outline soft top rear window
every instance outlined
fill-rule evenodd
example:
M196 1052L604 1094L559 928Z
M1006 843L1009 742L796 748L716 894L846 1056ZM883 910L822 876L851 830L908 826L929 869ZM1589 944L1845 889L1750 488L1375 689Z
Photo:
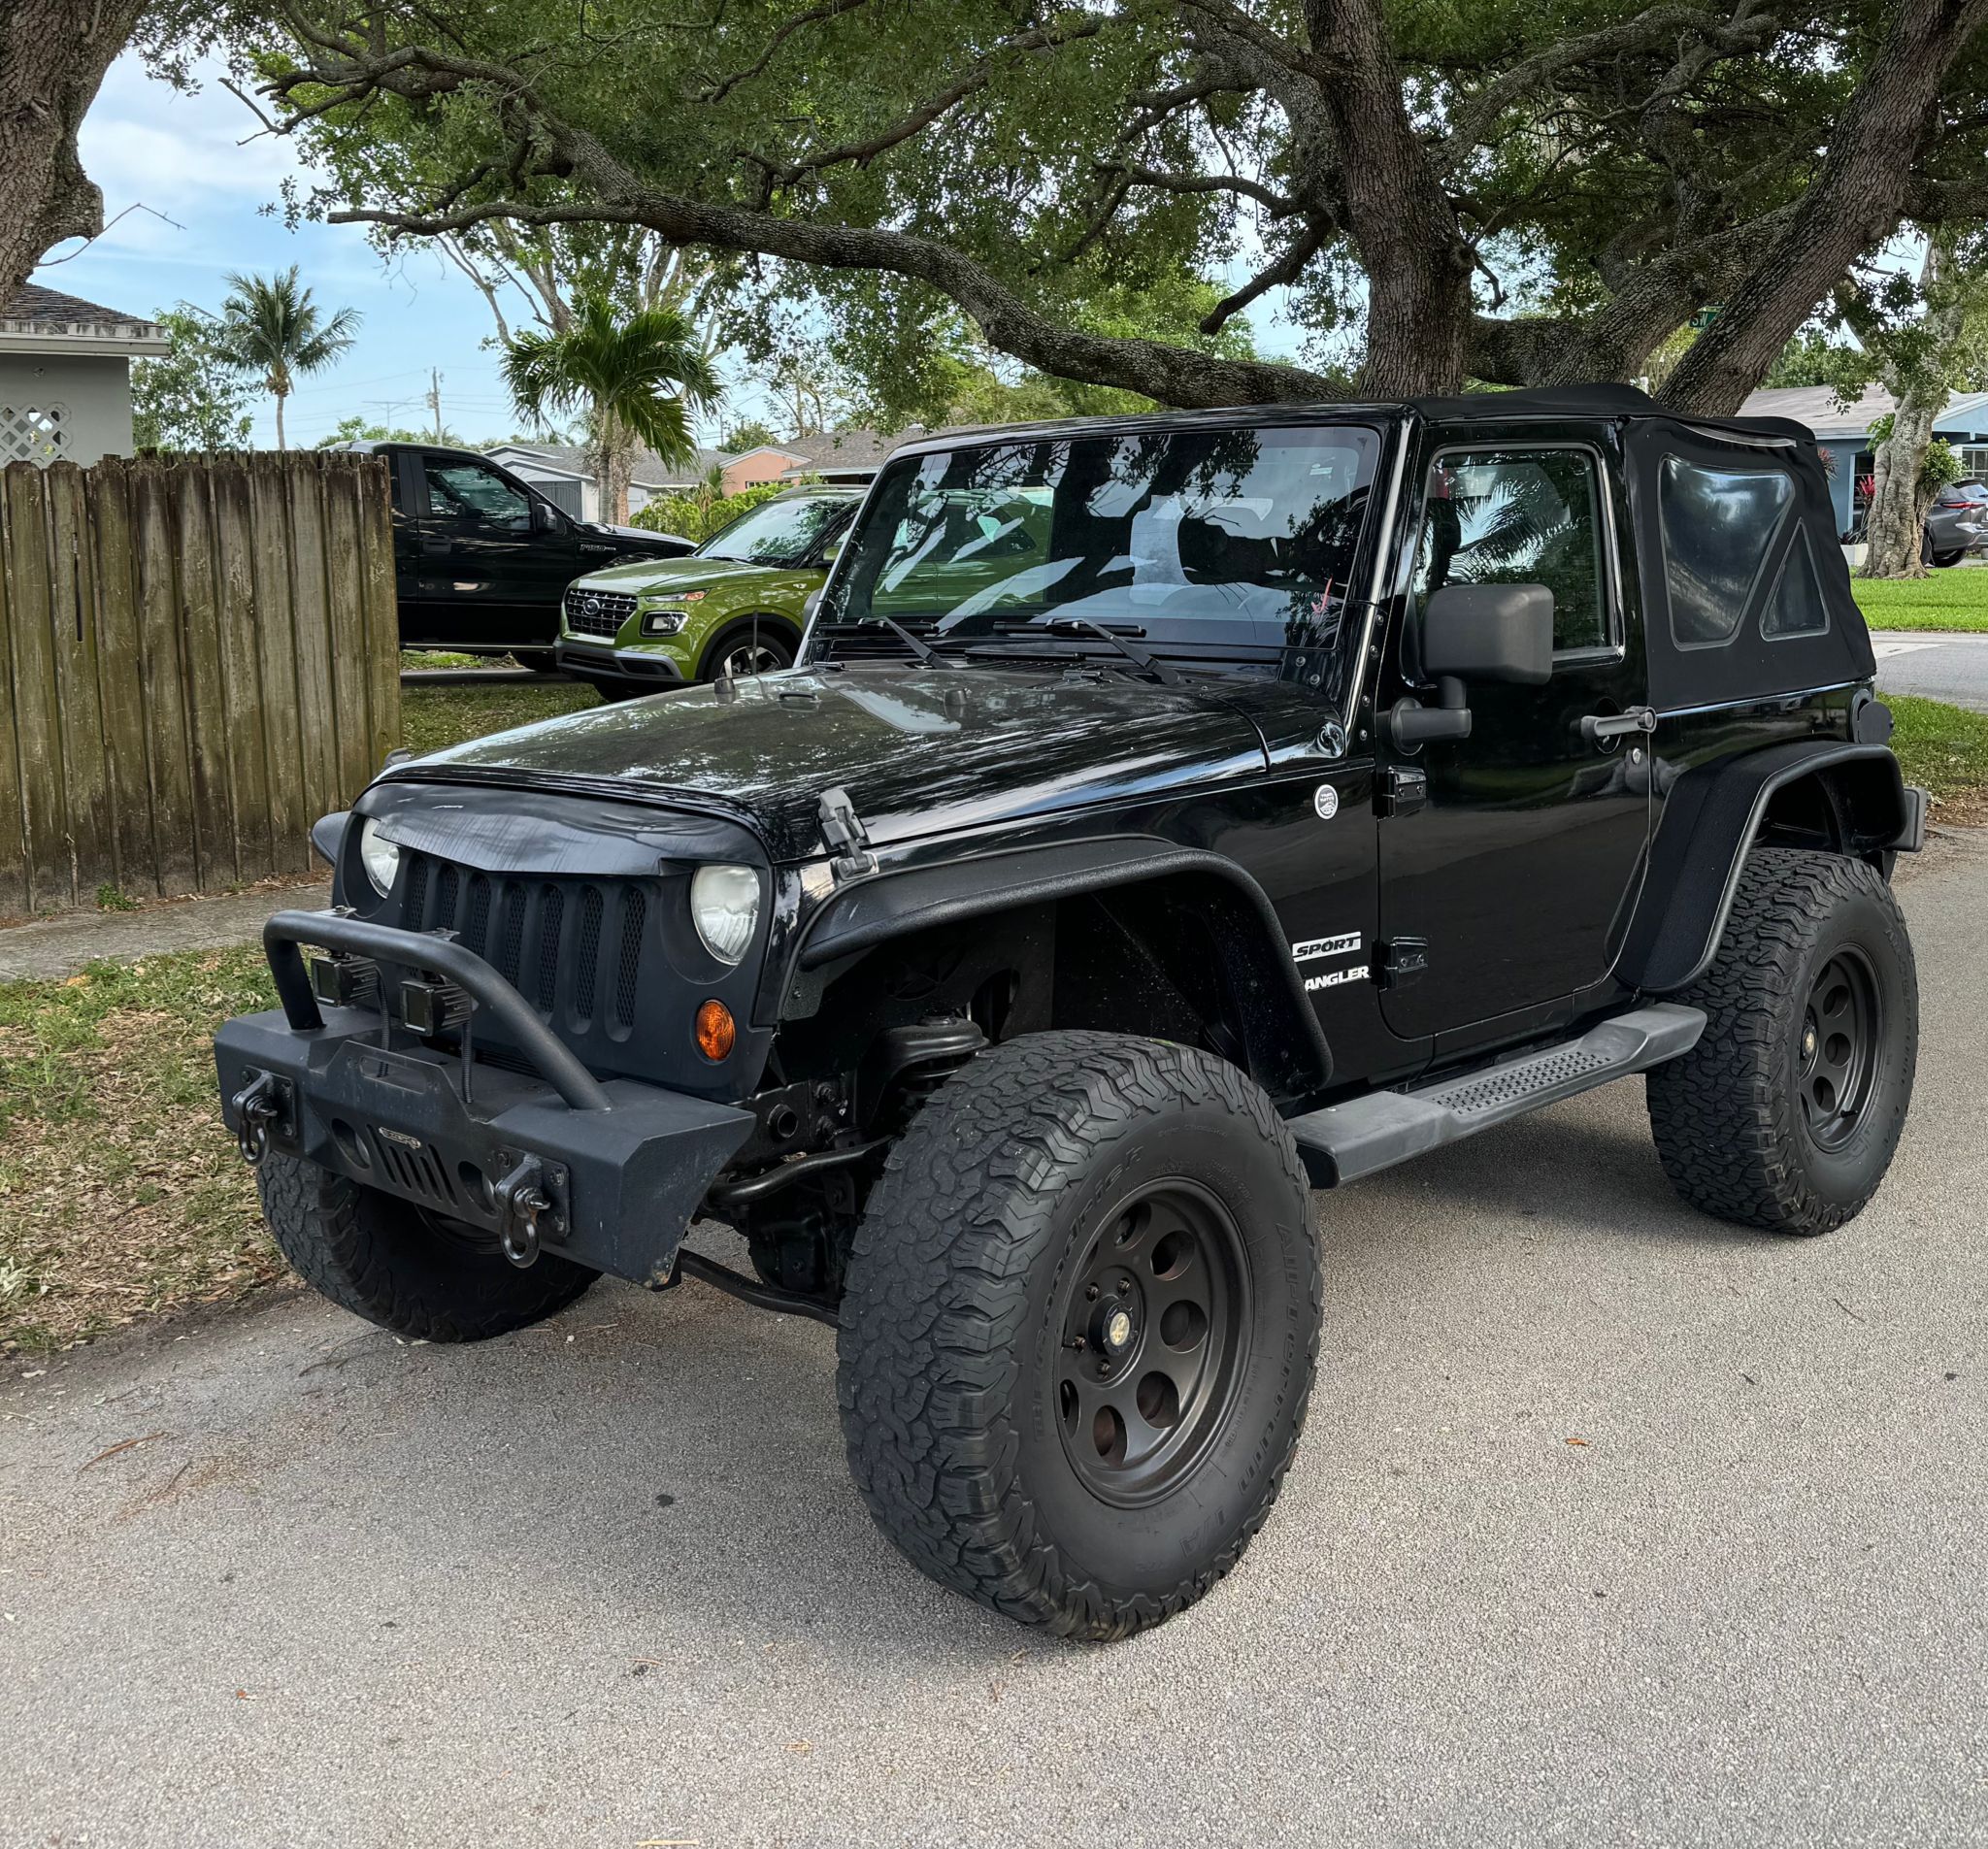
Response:
M1717 646L1732 641L1759 593L1765 568L1795 501L1795 482L1788 471L1771 468L1714 469L1672 455L1662 459L1658 500L1672 634L1678 648Z

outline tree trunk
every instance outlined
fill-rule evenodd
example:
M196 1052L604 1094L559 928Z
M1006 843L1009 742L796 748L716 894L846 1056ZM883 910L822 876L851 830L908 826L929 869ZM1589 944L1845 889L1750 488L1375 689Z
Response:
M1860 575L1869 578L1900 578L1924 576L1922 535L1933 493L1923 485L1925 456L1933 439L1934 423L1947 394L1941 389L1936 402L1902 403L1895 414L1892 433L1880 446L1874 461L1873 494L1866 519L1867 555Z
M8 0L0 9L0 305L10 300L53 244L72 237L92 237L103 229L103 195L83 170L77 149L77 130L111 62L126 45L143 9L142 0Z
M1944 74L1967 41L1988 17L1988 0L1901 0L1883 43L1841 115L1821 171L1801 197L1782 233L1769 242L1749 275L1728 297L1717 317L1676 369L1661 393L1664 402L1678 411L1712 415L1734 414L1784 346L1861 255L1892 234L1909 203L1916 163L1935 122Z
M597 408L593 419L593 431L588 440L589 464L596 481L600 502L600 518L615 524L627 524L630 517L629 504L634 444L632 437L613 415Z
M275 397L277 443L279 452L286 449L286 441L284 423L284 394L278 392Z

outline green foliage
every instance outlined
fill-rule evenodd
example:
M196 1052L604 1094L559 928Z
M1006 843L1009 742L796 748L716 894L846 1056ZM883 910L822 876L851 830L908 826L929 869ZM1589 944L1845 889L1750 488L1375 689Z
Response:
M298 376L313 374L330 366L352 346L361 316L349 306L324 315L313 299L312 291L300 283L298 265L287 270L268 279L238 273L226 277L231 291L222 304L215 336L218 347L239 369L260 375L263 386L276 400L279 447L283 446L283 405Z
M672 309L652 309L622 314L610 298L598 294L581 303L570 327L556 335L527 331L512 341L503 359L504 378L520 414L531 422L586 414L597 442L607 446L622 435L640 442L666 462L683 462L695 454L686 412L714 406L723 389L689 319Z
M368 420L357 414L343 418L332 431L319 439L314 446L322 449L352 442L369 442L419 444L438 441L433 431L418 431ZM461 441L454 433L445 430L439 441L451 446L459 446Z
M1832 387L1842 405L1855 400L1873 377L1872 357L1864 347L1838 340L1826 329L1810 326L1791 341L1774 360L1762 383L1769 388Z
M182 304L179 309L160 313L156 318L171 340L171 351L163 357L134 360L131 369L134 445L141 449L192 452L216 451L247 446L252 423L247 412L251 388L224 347L211 319Z
M650 500L632 516L632 524L653 531L677 535L701 544L732 521L797 484L774 482L748 487L727 496L709 487L686 493L673 493Z
M717 446L724 453L734 455L764 446L777 446L780 441L771 426L762 421L749 419L727 428L721 435Z

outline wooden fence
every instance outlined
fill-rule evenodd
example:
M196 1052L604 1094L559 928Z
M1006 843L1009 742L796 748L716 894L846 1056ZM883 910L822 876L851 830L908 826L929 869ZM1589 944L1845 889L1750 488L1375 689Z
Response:
M217 890L311 867L307 829L319 814L349 803L399 739L398 644L387 470L378 459L307 452L34 466L17 462L0 471L0 917L94 903L102 886L136 898Z

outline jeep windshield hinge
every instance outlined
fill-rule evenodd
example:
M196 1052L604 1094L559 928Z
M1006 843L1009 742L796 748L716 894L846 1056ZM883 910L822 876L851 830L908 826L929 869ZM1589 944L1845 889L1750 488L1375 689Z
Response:
M877 872L878 862L869 849L867 832L845 790L837 785L825 791L819 799L818 813L824 840L833 852L831 870L838 881Z

